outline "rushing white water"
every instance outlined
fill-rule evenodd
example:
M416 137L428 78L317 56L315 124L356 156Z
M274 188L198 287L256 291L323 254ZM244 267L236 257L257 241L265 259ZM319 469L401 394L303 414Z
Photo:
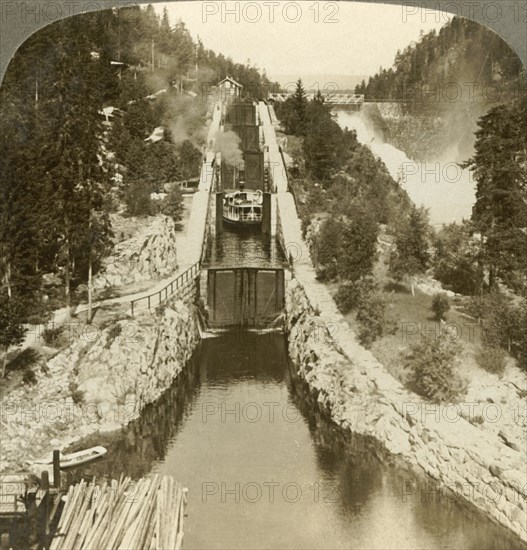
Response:
M375 131L367 117L361 112L336 111L337 121L341 127L355 130L360 143L368 146L375 155L383 161L392 177L399 182L417 206L424 206L429 209L431 223L436 226L462 220L470 217L475 198L475 183L471 175L470 171L462 169L454 160L447 158L424 162L416 162L408 158L404 152L385 142L382 137Z

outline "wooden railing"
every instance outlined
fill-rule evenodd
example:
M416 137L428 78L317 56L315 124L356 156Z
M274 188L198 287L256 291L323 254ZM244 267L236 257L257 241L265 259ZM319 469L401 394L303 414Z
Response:
M144 302L148 310L161 304L177 293L188 289L189 283L193 283L200 275L200 262L197 262L185 271L174 278L173 280L160 290L151 294L131 301L131 314L134 315L134 312L145 307L139 304Z

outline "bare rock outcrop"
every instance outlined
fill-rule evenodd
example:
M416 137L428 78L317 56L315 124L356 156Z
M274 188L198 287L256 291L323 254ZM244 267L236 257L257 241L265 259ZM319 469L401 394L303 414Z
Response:
M94 288L99 289L111 287L119 287L143 281L156 280L168 277L177 270L176 230L173 220L166 216L160 215L155 217L151 223L132 237L117 244L113 254L105 259L101 273L94 279Z
M189 360L200 338L198 321L194 307L174 298L154 315L146 314L140 317L116 320L105 326L87 333L47 362L45 369L37 374L35 385L27 385L10 393L1 403L2 443L0 450L0 472L10 469L25 468L31 460L46 455L53 449L63 449L75 441L92 433L116 430L138 417L145 406L155 401L172 384Z

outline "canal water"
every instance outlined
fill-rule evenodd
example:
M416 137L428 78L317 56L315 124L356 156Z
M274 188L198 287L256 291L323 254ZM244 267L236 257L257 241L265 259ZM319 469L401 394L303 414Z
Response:
M98 437L97 442L108 447L108 459L84 470L83 475L118 478L123 472L135 478L151 473L170 474L189 488L184 548L404 549L508 549L521 547L508 533L481 516L455 502L385 458L375 446L358 437L348 438L316 409L315 401L305 395L306 388L296 377L288 359L286 338L278 333L231 332L203 340L188 367L158 402L145 410L141 418L121 433Z
M236 229L225 226L224 231L219 235L208 239L204 262L207 267L262 267L275 268L282 267L285 263L285 258L281 249L276 240L267 235L263 235L259 226L244 230Z

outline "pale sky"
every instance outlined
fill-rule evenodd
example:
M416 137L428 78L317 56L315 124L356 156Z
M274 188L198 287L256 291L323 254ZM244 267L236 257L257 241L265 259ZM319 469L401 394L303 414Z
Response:
M288 74L321 74L370 75L375 73L381 65L386 69L392 65L397 49L404 49L409 43L418 39L421 30L439 29L445 24L450 16L442 12L422 11L415 7L349 2L313 2L254 1L240 2L185 1L154 4L155 10L162 14L163 7L167 6L171 25L181 18L195 39L198 34L206 47L230 57L237 62L246 62L249 58L252 64L261 69L265 68L269 76Z

